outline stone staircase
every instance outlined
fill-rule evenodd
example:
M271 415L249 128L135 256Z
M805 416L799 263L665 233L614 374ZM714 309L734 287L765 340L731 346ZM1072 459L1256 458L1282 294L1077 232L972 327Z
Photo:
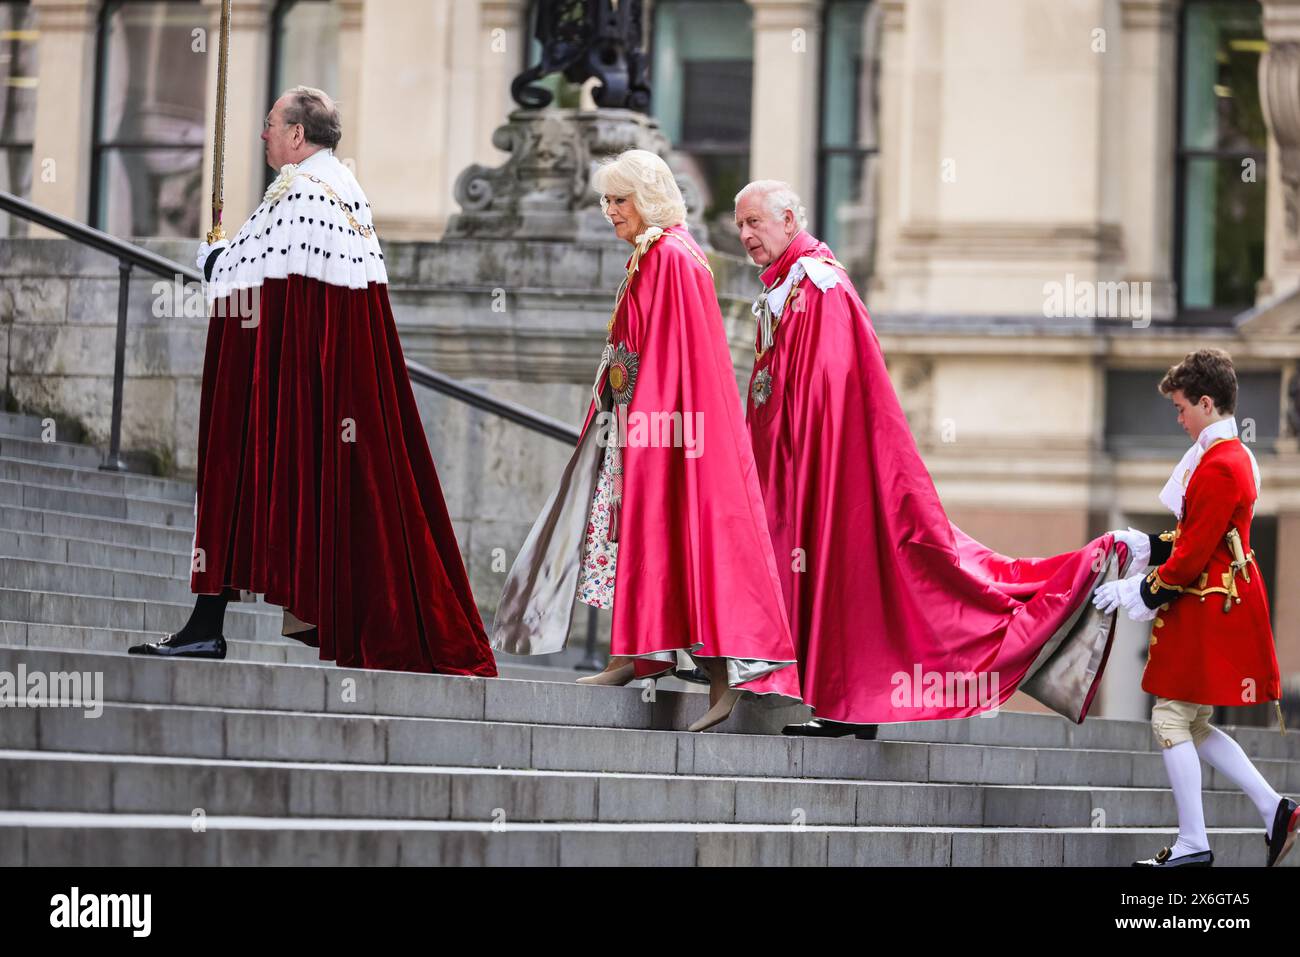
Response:
M1175 811L1149 728L1142 722L1091 719L1079 727L1053 716L1004 712L992 718L886 726L879 741L791 739L772 733L802 710L745 703L719 731L691 735L683 730L707 705L695 687L663 681L657 689L574 686L573 670L507 661L496 680L346 670L316 661L314 650L279 636L279 610L258 604L232 604L226 621L231 660L192 662L128 658L126 645L178 628L188 616L193 487L179 481L98 472L99 452L76 444L41 441L39 420L0 414L0 674L86 672L102 675L102 714L69 707L0 709L0 865L224 864L1031 865L1124 865L1173 841ZM1262 828L1248 800L1206 767L1206 817L1219 863L1258 866L1263 860ZM1300 794L1300 734L1242 728L1232 731L1280 790Z

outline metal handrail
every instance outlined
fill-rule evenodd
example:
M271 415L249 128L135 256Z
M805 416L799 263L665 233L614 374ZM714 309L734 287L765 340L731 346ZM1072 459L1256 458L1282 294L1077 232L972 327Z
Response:
M189 282L204 282L200 272L94 228L41 208L11 193L0 190L0 209L48 229L117 259L119 268L118 310L114 362L114 383L109 447L100 470L126 472L127 467L120 454L125 359L130 277L134 267L164 278L173 279L179 275ZM578 429L521 405L493 397L407 358L406 365L411 381L442 394L556 440L576 445L581 434ZM578 668L597 670L601 667L595 653L597 610L592 606L588 611L586 653Z
M200 272L109 234L41 208L11 193L0 191L0 209L73 239L79 243L116 258L119 263L118 325L115 358L114 397L110 449L102 468L106 470L126 470L120 459L121 396L123 381L129 276L135 266L163 278L184 277L187 281L203 283ZM576 446L580 434L578 429L521 405L491 396L407 358L406 364L411 380L435 391L554 439Z

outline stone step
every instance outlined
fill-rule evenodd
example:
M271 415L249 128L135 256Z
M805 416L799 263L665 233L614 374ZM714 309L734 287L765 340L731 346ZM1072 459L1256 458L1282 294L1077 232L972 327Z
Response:
M516 722L618 729L683 730L708 707L702 695L639 687L613 688L573 684L576 673L569 672L569 683L557 688L554 682L490 679L244 661L168 661L133 658L122 654L0 647L0 671L15 672L21 662L30 671L59 672L92 671L103 675L105 699L118 703L218 707L285 712L360 713L412 717ZM1001 711L995 717L881 726L883 739L975 745L1156 753L1157 747L1147 722L1094 718L1076 726L1057 716ZM721 730L770 734L802 715L802 707L773 707L763 700L744 700ZM1229 728L1252 757L1300 762L1300 733L1279 734L1255 728Z
M166 551L185 556L191 555L194 530L139 521L81 514L73 512L0 503L0 529L25 533L33 533L76 538L84 541L108 544L122 544Z
M165 633L0 620L0 646L121 653L134 644L162 639ZM282 663L334 667L333 662L321 661L318 650L292 639L277 636L267 640L228 639L227 661ZM573 683L579 676L592 673L568 667L534 665L525 659L498 653L497 660L500 677L522 680ZM705 686L669 678L660 678L655 686L661 690L704 694L708 692Z
M194 599L187 580L165 575L134 571L116 571L112 569L85 565L0 556L0 579L6 586L40 592L61 591L78 594L120 598L136 598L148 600L192 604Z
M41 437L44 429L42 417L33 414L4 412L0 410L0 439L11 436L32 437Z
M81 467L29 460L10 455L0 458L0 479L25 484L81 489L104 494L124 495L179 502L193 507L196 492L193 484L158 477L127 473L101 471L97 468Z
M545 824L343 819L204 817L200 826L191 815L142 815L0 812L0 866L120 866L124 861L157 866L397 866L902 866L1120 866L1151 855L1175 838L1169 828L1076 828L1066 829L805 827L713 824L612 825L595 823ZM1260 830L1213 829L1208 832L1219 866L1258 866L1264 862ZM1293 853L1281 866L1296 866Z
M0 505L13 506L153 524L193 531L193 504L128 495L99 493L65 486L46 486L0 480Z
M262 662L168 661L133 657L124 654L48 650L30 647L0 647L0 671L17 674L20 664L29 672L93 672L102 676L104 698L115 703L177 705L297 713L348 713L647 729L684 729L708 709L705 695L641 689L620 689L505 679L487 679ZM772 707L761 701L747 701L738 706L727 726L736 731L773 732L804 715L802 707Z
M0 728L0 749L227 759L543 770L610 773L907 781L922 783L1090 786L1113 788L1165 788L1168 784L1161 755L1147 752L984 746L940 743L807 739L752 733L654 731L486 720L401 717L371 714L299 713L185 706L107 703L95 708L9 707ZM1300 762L1258 758L1258 770L1282 793L1300 794ZM1203 778L1205 790L1234 790L1231 783L1207 767ZM377 710L381 705L360 694L358 703L337 706Z
M0 646L53 650L70 650L121 653L134 645L161 639L167 633L71 625L0 620ZM263 640L228 639L228 660L302 664L320 664L318 650L294 640L277 636ZM568 671L571 681L574 672ZM531 677L526 674L513 677Z
M165 633L0 620L0 646L53 650L78 650L121 653L134 644L162 639ZM318 650L290 638L276 637L269 640L228 639L228 661L282 663L334 667L333 662L321 661ZM523 663L512 656L498 654L498 667L502 678L571 683L586 672L567 667L549 667ZM660 679L657 686L661 689L704 694L707 690L704 686L671 679Z
M1139 788L977 786L973 785L646 774L600 774L547 771L183 759L29 751L0 751L0 790L6 810L93 813L189 814L199 807L208 816L380 818L411 820L469 821L738 824L920 827L941 820L947 827L1165 827L1177 817L1169 789ZM1263 828L1258 812L1245 794L1208 790L1204 802L1206 823L1212 827Z
M103 462L103 452L90 446L65 442L45 442L39 439L39 431L34 435L22 435L0 434L0 456L39 461L55 464L68 465L90 468L96 468Z
M37 592L7 587L0 589L0 620L45 624L68 625L139 632L164 633L177 631L187 622L193 607L193 600L183 603L107 597L61 592ZM235 602L228 606L224 630L227 639L283 640L280 634L282 623L280 610L264 604Z
M49 562L68 563L118 571L141 572L169 577L188 582L190 565L188 550L175 552L114 543L87 541L76 537L47 535L37 533L0 530L0 556Z

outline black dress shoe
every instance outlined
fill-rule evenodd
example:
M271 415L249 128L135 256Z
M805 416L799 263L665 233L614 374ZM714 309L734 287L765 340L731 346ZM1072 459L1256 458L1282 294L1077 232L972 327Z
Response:
M1211 850L1184 855L1177 857L1171 857L1171 847L1165 847L1157 854L1155 858L1134 862L1132 866L1148 868L1165 867L1208 867L1213 866L1214 857Z
M151 656L208 659L224 659L228 650L224 636L209 637L179 642L175 634L170 634L160 641L132 646L128 651L129 654Z
M782 730L783 735L796 736L829 737L843 737L851 735L860 740L874 740L877 735L877 726L869 724L849 724L814 718L807 722L785 726Z
M1291 849L1300 833L1300 804L1284 796L1280 802L1275 814L1271 829L1272 839L1266 833L1266 841L1268 850L1266 866L1270 867L1280 862Z
M675 669L674 676L681 680L704 685L711 685L711 680L708 674L702 668L697 667L689 669Z

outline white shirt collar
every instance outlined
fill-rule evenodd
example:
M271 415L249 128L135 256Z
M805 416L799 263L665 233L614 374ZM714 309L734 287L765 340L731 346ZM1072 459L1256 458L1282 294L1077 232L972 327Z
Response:
M1186 489L1195 470L1204 454L1215 441L1237 437L1239 432L1235 417L1228 417L1205 427L1174 469L1159 496L1160 501L1180 520L1183 516L1183 508ZM1250 458L1257 494L1261 487L1261 477L1256 459L1252 451L1243 442L1243 447Z
M333 150L329 148L321 148L298 164L296 164L296 168L300 170L311 171L323 166L326 162L333 154Z
M1202 451L1207 450L1214 441L1223 438L1233 438L1238 436L1239 432L1235 417L1229 417L1204 427L1195 441Z

